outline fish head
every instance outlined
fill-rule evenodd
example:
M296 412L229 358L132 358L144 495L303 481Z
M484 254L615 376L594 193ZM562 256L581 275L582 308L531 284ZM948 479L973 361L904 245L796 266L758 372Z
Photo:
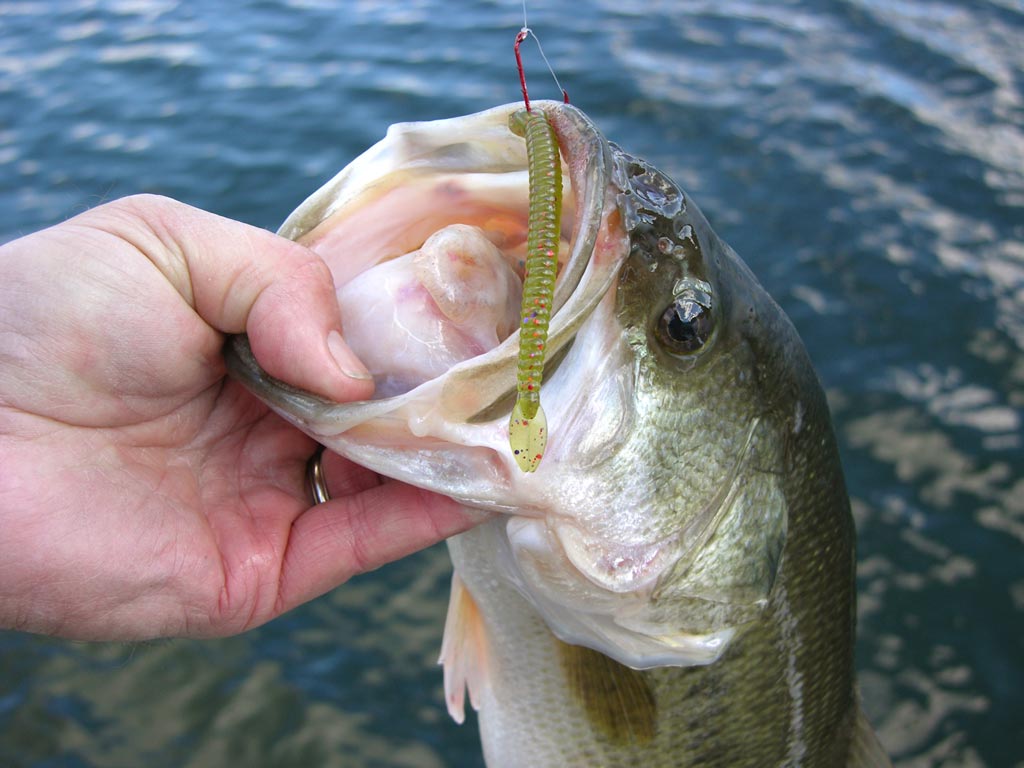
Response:
M799 433L806 403L820 412L820 389L792 326L733 250L716 235L698 208L664 173L613 146L613 177L629 251L604 299L578 331L568 355L547 386L555 406L545 473L536 479L548 487L543 519L519 516L508 522L506 558L516 564L509 570L561 640L594 648L633 668L706 664L717 660L736 634L763 614L778 574L787 537L788 514L785 478L791 470L792 437Z
M606 141L583 113L568 105L540 102L558 137L566 183L561 251L541 397L549 429L547 451L535 473L522 473L508 447L508 420L515 396L519 301L528 198L524 141L506 127L515 104L452 120L400 125L297 209L280 232L320 252L336 277L346 338L376 376L377 396L359 403L334 403L271 378L258 366L243 336L231 339L225 349L230 372L276 411L331 449L391 477L451 496L466 505L508 515L487 544L495 576L508 582L533 606L560 640L593 648L633 668L709 664L765 610L781 567L789 520L785 478L792 467L792 440L821 409L820 389L792 326L731 248L718 238L694 203L664 173ZM427 360L404 366L422 353Z

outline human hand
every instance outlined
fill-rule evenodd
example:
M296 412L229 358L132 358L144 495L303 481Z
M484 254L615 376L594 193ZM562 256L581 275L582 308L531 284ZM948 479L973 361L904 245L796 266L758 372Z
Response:
M341 402L370 396L374 384L341 338L339 312L329 272L317 255L276 235L163 198L142 195L116 201L0 247L0 626L83 639L141 639L162 636L224 636L254 627L364 572L468 528L476 521L450 500L385 478L330 453L323 459L332 501L311 507L304 471L316 443L276 416L225 374L221 351L225 334L247 332L256 358L271 375Z

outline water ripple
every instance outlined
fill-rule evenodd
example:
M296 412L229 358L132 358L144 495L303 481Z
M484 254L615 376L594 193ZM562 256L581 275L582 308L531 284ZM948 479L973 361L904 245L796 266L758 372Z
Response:
M589 0L530 4L530 21L572 97L612 139L664 169L683 185L793 318L829 391L859 529L859 665L865 701L899 766L1003 766L1024 760L1018 736L1024 686L1024 254L1024 13L1019 0ZM151 190L271 229L304 197L398 121L462 114L519 98L510 45L521 22L521 4L471 3L457 11L437 0L404 3L253 0L232 5L150 0L0 2L0 241L51 224L110 197ZM435 662L447 594L445 554L436 549L361 579L241 639L92 647L0 633L0 764L205 765L481 765L473 725L458 730L446 719ZM526 58L532 91L548 97L554 88L532 53Z

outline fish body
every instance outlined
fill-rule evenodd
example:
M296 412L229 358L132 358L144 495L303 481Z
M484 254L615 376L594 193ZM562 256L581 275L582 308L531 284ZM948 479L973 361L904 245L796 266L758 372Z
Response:
M372 373L390 386L373 401L340 405L294 389L262 373L242 336L228 343L229 370L276 411L332 449L387 475L449 495L468 506L503 513L448 542L455 570L442 654L449 711L461 720L465 688L478 712L488 766L841 766L889 764L860 710L854 676L854 528L825 397L794 328L735 253L716 236L694 203L665 174L606 141L583 113L568 105L540 102L557 136L567 183L543 395L549 433L545 459L531 475L520 472L508 448L508 420L515 394L518 333L510 330L489 349L452 341L447 369L408 370L384 359ZM392 280L393 263L447 227L472 227L471 244L441 253L475 275L453 285L407 277L430 295L420 310L438 330L424 345L442 344L468 321L450 310L480 290L475 267L503 274L509 288L492 301L503 318L519 298L527 200L525 148L507 128L511 105L461 119L394 126L387 137L296 210L281 231L322 253L342 291L353 281ZM381 338L355 339L346 326L346 340L366 357ZM494 252L480 241L494 245L513 274L494 266Z

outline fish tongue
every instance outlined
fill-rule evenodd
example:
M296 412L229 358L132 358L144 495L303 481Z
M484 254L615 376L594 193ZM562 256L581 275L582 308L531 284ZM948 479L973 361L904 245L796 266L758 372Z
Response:
M396 396L442 374L455 364L493 349L516 328L522 285L500 250L476 227L461 224L448 226L430 236L419 251L385 262L363 272L337 290L346 341L376 378L376 398Z
M520 281L497 247L477 227L458 224L443 228L429 238L413 259L417 278L427 290L443 315L461 328L479 332L489 343L488 350L512 333L516 326L522 290ZM475 355L486 350L475 350Z

